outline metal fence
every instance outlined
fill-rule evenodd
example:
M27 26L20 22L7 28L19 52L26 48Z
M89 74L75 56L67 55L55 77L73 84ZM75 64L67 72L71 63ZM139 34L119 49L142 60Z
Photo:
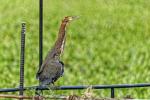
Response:
M22 23L21 38L21 46L20 63L20 86L17 88L8 88L0 89L0 93L10 92L14 92L19 91L19 95L22 96L23 96L23 92L26 90L33 89L36 91L37 89L40 90L49 90L49 87L42 87L36 86L24 87L24 59L25 43L25 23ZM123 84L107 85L92 85L88 86L84 85L80 86L59 86L53 87L50 89L57 90L75 90L88 89L86 88L91 87L93 89L110 89L110 97L113 98L115 97L115 89L128 88L133 88L146 87L150 87L150 83L143 83L139 84ZM43 0L39 0L39 68L42 64L43 56Z
M115 97L115 89L128 88L135 88L139 87L137 88L142 87L150 87L150 84L146 83L142 83L144 84L123 84L109 85L92 85L88 86L84 85L80 86L60 86L56 87L58 86L52 87L51 88L53 90L77 90L86 89L90 87L93 89L110 89L110 97L113 98ZM29 87L25 87L23 88L24 92L26 90L34 90L32 89L37 90L37 89L40 90L47 90L51 89L49 87L45 86L43 87L35 86L31 86ZM0 89L0 93L5 92L14 92L22 90L22 88L8 88L6 89Z

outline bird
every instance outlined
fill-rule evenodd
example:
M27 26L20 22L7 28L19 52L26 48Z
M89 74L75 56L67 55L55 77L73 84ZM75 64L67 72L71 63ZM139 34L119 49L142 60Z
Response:
M62 22L59 29L58 36L54 45L50 51L48 53L45 59L37 72L36 77L39 81L40 86L43 86L53 84L54 86L54 82L56 82L59 78L63 76L64 70L64 65L63 61L60 60L60 57L64 50L64 48L66 40L66 27L67 27L69 22L73 20L78 18L78 16L66 16L62 21Z

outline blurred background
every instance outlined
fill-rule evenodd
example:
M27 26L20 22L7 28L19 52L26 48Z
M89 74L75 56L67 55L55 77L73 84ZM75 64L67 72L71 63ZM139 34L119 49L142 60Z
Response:
M65 72L64 76L57 81L55 85L93 85L100 84L98 85L109 84L122 84L145 83L150 83L150 52L149 54L150 48L150 0L68 0L44 0L44 26L43 47L44 59L49 50L53 45L56 39L60 24L62 19L66 16L71 15L80 16L80 19L71 22L68 28L67 33L67 37L66 44L63 56L61 58L65 65ZM0 46L0 88L13 87L19 87L19 70L20 48L20 40L21 22L26 22L27 28L26 36L25 65L25 86L37 85L38 81L36 80L35 75L38 69L38 65L39 49L38 45L39 41L38 17L39 15L38 0L0 0ZM135 89L121 89L116 90L116 97L122 97L126 95L130 95L137 98L150 98L150 88L137 88ZM102 97L109 97L111 91L105 90L101 90L93 92ZM64 94L68 92L64 91L58 92L54 91L59 94ZM80 93L80 91L72 91L72 93ZM71 93L70 91L67 93Z

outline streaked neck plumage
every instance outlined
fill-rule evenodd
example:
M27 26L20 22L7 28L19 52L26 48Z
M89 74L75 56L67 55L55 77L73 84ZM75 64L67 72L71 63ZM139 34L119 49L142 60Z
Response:
M65 42L66 38L66 27L69 21L65 21L67 20L66 19L62 20L62 21L59 31L57 39L54 46L51 50L50 52L50 56L49 56L52 60L54 58L55 59L59 59L60 56L64 49Z
M63 52L66 38L66 27L68 22L67 22L64 20L63 19L59 30L59 32L58 37L55 43L54 47L57 53L59 54Z

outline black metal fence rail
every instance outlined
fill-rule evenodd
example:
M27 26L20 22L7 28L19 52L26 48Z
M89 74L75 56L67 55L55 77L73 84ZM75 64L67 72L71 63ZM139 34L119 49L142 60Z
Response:
M115 96L115 92L114 90L118 88L130 88L145 87L150 87L150 83L142 83L140 84L121 84L107 85L91 85L87 86L89 85L74 86L58 86L52 87L50 88L46 86L42 87L36 86L24 87L24 90L33 90L31 89L36 90L34 89L43 90L50 90L48 89L57 90L73 90L86 89L90 87L93 89L110 89L111 91L111 98L114 98ZM19 87L18 88L14 88L0 89L0 93L3 92L16 92L20 90Z

